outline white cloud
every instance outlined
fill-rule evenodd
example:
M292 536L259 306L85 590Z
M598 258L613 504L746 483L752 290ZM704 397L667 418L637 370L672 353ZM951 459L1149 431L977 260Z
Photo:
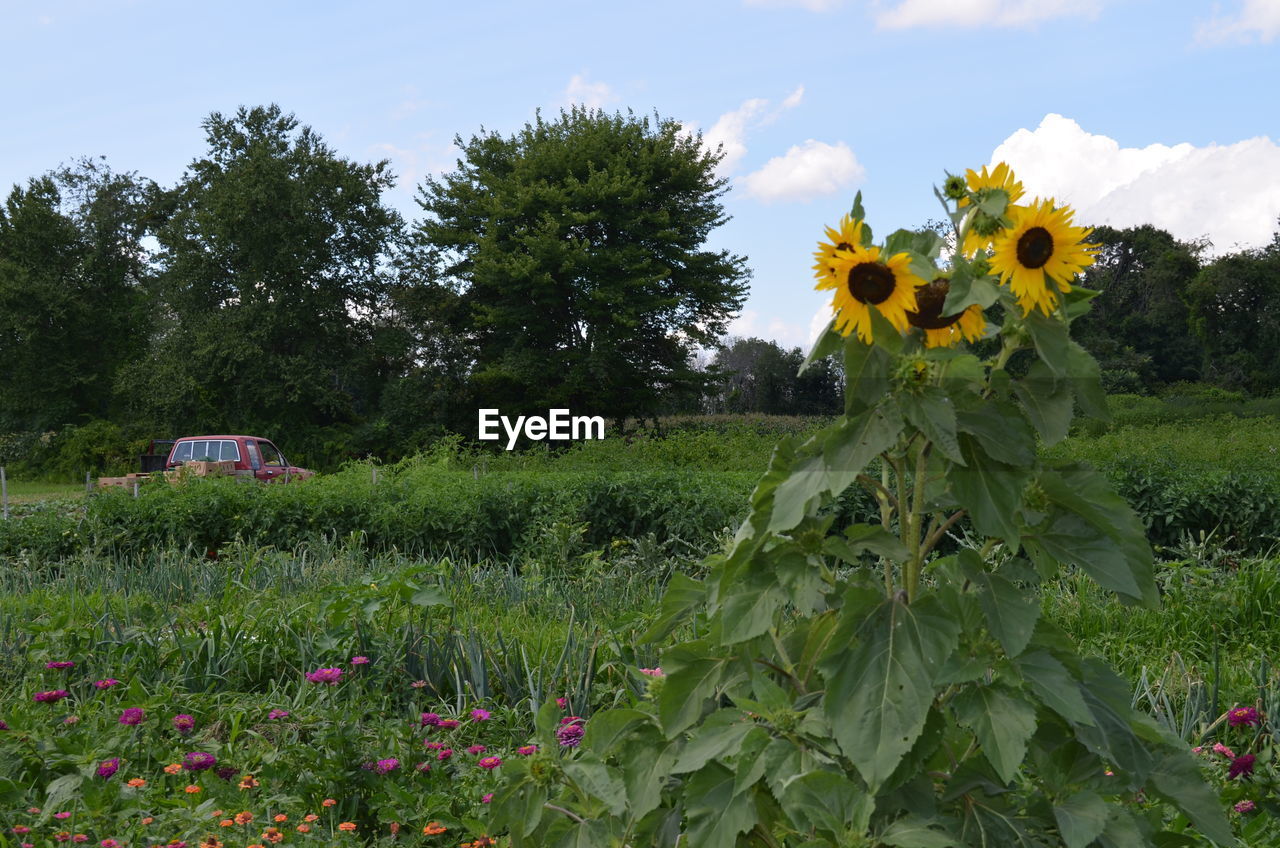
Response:
M775 317L765 321L757 310L745 310L727 325L726 335L744 338L757 338L773 341L785 348L800 347L807 352L813 341L825 326L827 320L830 316L830 307L824 307L820 312L826 315L816 332L810 326L807 330L804 326Z
M785 155L772 158L761 169L740 178L740 182L749 195L766 202L806 200L846 189L863 178L865 171L850 148L842 142L832 145L810 139L800 145L792 146Z
M766 7L798 7L815 12L825 12L843 5L843 0L744 0L747 6Z
M461 152L453 143L443 144L424 142L415 147L406 148L390 143L379 143L370 146L368 150L390 160L397 180L396 189L411 194L415 192L418 185L425 176L442 174L454 168Z
M1053 198L1077 208L1076 222L1088 225L1106 224L1121 228L1149 223L1187 241L1208 235L1218 253L1242 247L1255 247L1269 244L1280 214L1280 146L1262 136L1225 145L1153 144L1140 148L1125 148L1107 136L1085 132L1076 122L1057 114L1048 114L1034 131L1019 129L995 149L991 162L1008 161L1029 194Z
M1268 43L1280 35L1280 3L1275 0L1243 0L1238 14L1234 16L1215 16L1207 22L1202 22L1197 29L1196 38L1199 43L1218 44L1230 42L1250 42L1256 39L1263 43Z
M777 108L769 110L769 99L757 98L746 100L735 110L722 114L712 126L703 135L703 147L709 151L715 151L719 145L723 147L724 156L716 170L718 176L729 176L747 153L746 136L752 129L774 122L782 113L798 106L803 98L805 88L801 85L788 95ZM698 131L697 124L684 124L685 131L690 135Z
M889 29L935 26L975 26L1025 27L1042 20L1068 16L1092 16L1097 14L1102 0L901 0L897 5L886 9L882 7L876 12L876 22L879 27Z
M571 78L562 95L562 105L568 106L575 105L581 105L591 109L598 109L620 100L617 94L607 83L599 82L591 82L582 74L577 74Z

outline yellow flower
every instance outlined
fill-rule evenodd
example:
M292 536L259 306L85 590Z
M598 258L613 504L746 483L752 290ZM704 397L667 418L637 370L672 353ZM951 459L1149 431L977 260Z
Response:
M1029 207L1013 207L1010 216L1013 225L996 235L992 248L991 269L1001 277L1001 283L1009 283L1025 315L1038 308L1047 316L1058 306L1059 294L1071 291L1070 279L1094 262L1093 254L1098 246L1082 243L1090 232L1088 228L1073 226L1071 222L1073 211L1068 207L1055 208L1051 199L1032 203Z
M842 252L861 248L861 241L863 222L846 215L841 218L839 231L826 226L825 231L828 242L819 241L818 250L813 254L817 263L813 267L816 276L822 279L825 275L834 278L836 273L835 262Z
M963 339L969 341L979 341L985 333L986 321L981 307L975 303L953 315L944 316L942 312L949 290L949 281L943 276L916 291L918 310L906 313L910 325L919 328L924 332L926 348L953 346Z
M909 271L910 259L907 253L900 253L882 262L880 248L874 247L836 251L832 258L831 273L823 270L818 273L819 281L815 288L819 290L834 289L833 308L836 312L835 329L843 335L856 331L859 338L866 343L873 342L873 334L870 307L874 305L898 332L906 332L908 325L906 313L917 309L915 290L926 283Z
M989 174L987 166L983 166L980 173L968 168L966 172L966 181L970 191L977 192L983 189L1002 189L1009 195L1009 205L1005 215L1011 214L1015 203L1022 198L1024 191L1021 182L1016 180L1012 171L1005 162L999 162ZM973 256L991 242L991 235L981 235L971 226L966 235L962 250L964 255ZM968 206L970 202L968 198L962 198L957 202L960 209Z

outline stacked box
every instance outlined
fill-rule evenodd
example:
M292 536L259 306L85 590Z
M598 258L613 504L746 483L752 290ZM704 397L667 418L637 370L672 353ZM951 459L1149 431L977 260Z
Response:
M227 476L235 473L235 462L230 460L224 461L196 461L186 462L182 467L195 476L203 477L212 476Z

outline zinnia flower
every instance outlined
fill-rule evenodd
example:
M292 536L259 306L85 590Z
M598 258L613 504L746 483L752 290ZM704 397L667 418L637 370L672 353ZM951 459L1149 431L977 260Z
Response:
M329 798L325 798L321 803L322 807L328 808L336 805L337 803L335 799Z
M66 811L58 812L53 814L53 819L64 820L70 817L72 812Z
M247 790L259 787L259 783L251 773L243 776L238 785L241 790Z
M195 721L191 715L187 714L177 714L172 719L172 724L178 731L184 735L191 732L194 727Z
M439 714L432 712L425 712L421 714L421 726L438 726L441 722L441 718Z
M447 828L442 825L438 822L432 821L425 826L422 831L424 835L437 835L446 832Z
M65 831L61 831L54 834L53 837L56 841L61 842L65 842L70 840L71 836L70 832Z
M583 721L580 717L573 716L562 719L562 723L555 733L561 747L577 747L585 732Z
M63 718L63 723L67 725L74 725L80 722L80 718L75 715L70 715Z
M399 768L400 764L399 760L395 758L388 758L377 761L373 770L380 774L384 775Z
M6 722L0 719L0 731L6 731L10 729Z
M141 723L144 718L144 711L140 708L128 708L123 711L118 720L120 724L135 726Z
M1229 725L1233 727L1248 726L1257 726L1260 722L1260 716L1258 710L1253 707L1241 707L1229 711L1227 715Z
M555 700L556 705L560 708L563 709L567 707L567 698L563 697L557 697Z
M1241 801L1234 805L1233 809L1239 813L1244 813L1253 811L1256 807L1255 802L1247 799Z
M482 803L487 804L491 803L495 793L487 793L481 797Z
M166 774L173 775L179 773L182 769L182 765L178 763L174 763L165 766L163 770Z
M480 745L474 745L467 748L467 753L474 755L485 753L487 749L486 746Z
M529 756L537 752L538 746L534 744L527 745L517 748L517 754L524 756Z
M106 760L99 764L96 772L98 777L108 779L116 773L119 769L120 759L117 757Z
M641 674L655 678L660 678L666 676L660 667L655 668L640 668L639 670Z
M89 841L89 837L84 834L76 834L72 837L72 841L76 843L81 844L85 843Z
M438 752L436 756L439 761L445 761L451 758L453 753L452 749L444 748Z
M1229 748L1221 743L1215 743L1213 747L1214 752L1230 758L1235 758L1235 753Z
M55 661L46 663L46 668L51 669L63 670L72 668L75 666L75 662L71 661Z
M235 823L239 825L244 825L250 823L253 819L253 814L248 811L242 811L234 816Z
M202 791L201 787L193 784L185 787L184 790L187 794L197 794Z
M470 715L473 721L485 721L490 719L491 713L485 709L477 708L471 711Z
M233 766L222 766L215 770L215 775L224 781L228 781L237 774L237 769Z
M1229 768L1228 775L1228 779L1234 779L1242 776L1246 777L1251 775L1254 769L1256 759L1253 754L1244 754L1234 759Z
M295 831L302 833L308 833L311 829L310 825L304 823L296 826Z
M356 830L356 824L352 822L342 822L338 824L338 829L345 832L352 832Z
M22 825L18 825L12 828L12 832L19 835L24 835L30 832L32 828Z
M491 770L496 768L502 764L501 758L496 756L483 757L478 762L478 766L487 770Z
M282 709L273 709L268 714L267 718L270 720L274 720L290 716L290 712Z
M119 680L112 678L108 678L95 681L93 685L100 690L104 690L120 684Z
M429 684L424 680L417 680L410 684L410 688L419 689L424 688Z
M320 668L315 671L306 673L305 676L308 681L315 683L324 683L330 685L336 685L341 679L344 672L341 668Z
M127 781L126 785L133 788L140 788L146 785L146 781L141 778L133 778Z
M42 703L54 703L69 696L70 693L66 690L49 690L51 691L37 692L34 696L34 701Z
M101 848L120 848L120 843L113 839L108 838L101 841L100 844Z
M442 719L438 725L441 729L456 729L460 724L459 720L451 719Z
M370 662L367 656L353 656L350 661L350 665L360 665L367 664Z
M192 771L199 771L212 768L217 762L215 757L211 754L200 752L190 752L184 757L182 766L185 770Z

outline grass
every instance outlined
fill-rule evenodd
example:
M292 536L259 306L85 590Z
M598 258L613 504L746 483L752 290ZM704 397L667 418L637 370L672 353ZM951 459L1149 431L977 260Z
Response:
M80 497L86 492L83 484L43 482L35 481L24 481L9 479L6 482L10 504L28 504L51 498Z

